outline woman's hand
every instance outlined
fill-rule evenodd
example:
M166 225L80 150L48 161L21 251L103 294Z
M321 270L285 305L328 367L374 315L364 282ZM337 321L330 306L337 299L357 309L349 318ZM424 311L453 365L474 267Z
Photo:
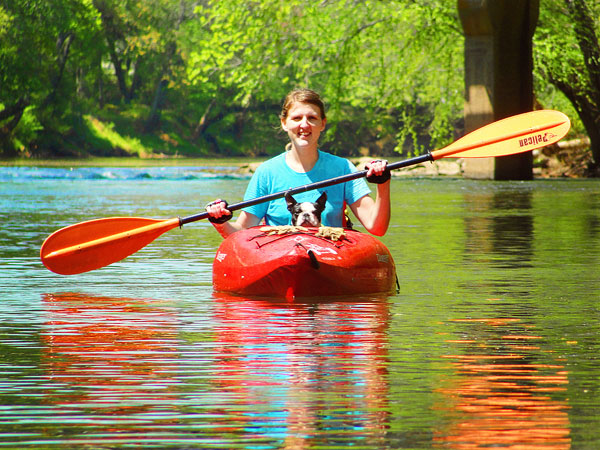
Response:
M390 181L391 173L388 167L387 169L388 160L374 160L364 166L368 171L366 177L367 181L371 183L382 184Z
M228 222L232 217L232 212L228 209L228 205L226 201L219 199L217 199L204 206L209 215L209 220L214 226L221 236L226 237L235 232L240 230L259 225L260 219L252 214L242 211L236 221Z
M226 222L232 218L233 214L227 209L228 205L226 201L219 199L213 201L208 203L205 208L209 215L209 221L215 224L222 224Z

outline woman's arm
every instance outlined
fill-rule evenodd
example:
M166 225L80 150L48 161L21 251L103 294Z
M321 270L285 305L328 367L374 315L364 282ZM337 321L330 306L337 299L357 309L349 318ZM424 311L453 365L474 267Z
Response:
M383 236L388 229L391 213L390 189L389 170L386 171L387 161L381 161L377 160L367 164L366 167L368 170L367 177L372 177L379 178L377 185L376 196L375 200L367 194L349 206L354 214L365 228L371 233L378 236ZM387 178L387 181L382 180Z
M390 183L388 180L386 183L377 185L376 199L375 200L367 194L349 206L354 214L364 227L371 233L377 236L383 236L386 232L388 228L391 214L390 199Z

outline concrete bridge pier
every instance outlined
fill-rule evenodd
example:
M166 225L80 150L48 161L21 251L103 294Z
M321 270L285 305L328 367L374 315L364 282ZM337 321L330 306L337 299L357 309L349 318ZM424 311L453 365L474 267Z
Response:
M513 115L532 110L534 101L533 94L533 83L532 38L537 22L539 11L539 0L457 0L458 9L465 36L465 132L469 132L491 122ZM533 160L531 152L498 158L466 159L464 177L473 178L504 180L510 179L525 180L533 178Z

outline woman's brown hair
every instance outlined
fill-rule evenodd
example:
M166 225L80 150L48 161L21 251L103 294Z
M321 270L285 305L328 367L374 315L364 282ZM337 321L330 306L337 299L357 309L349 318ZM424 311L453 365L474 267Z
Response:
M321 115L321 119L326 119L324 104L319 95L319 94L312 90L308 89L295 89L288 93L284 101L280 117L282 121L285 120L292 105L297 102L312 104L318 107Z

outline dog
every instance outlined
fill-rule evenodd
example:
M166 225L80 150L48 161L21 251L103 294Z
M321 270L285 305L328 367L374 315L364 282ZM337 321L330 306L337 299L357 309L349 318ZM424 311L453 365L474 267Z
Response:
M291 225L295 226L314 227L319 227L321 224L321 215L326 205L327 196L324 191L315 203L307 202L303 202L299 203L288 193L285 194L285 199L287 203L287 208L290 212L292 216Z

